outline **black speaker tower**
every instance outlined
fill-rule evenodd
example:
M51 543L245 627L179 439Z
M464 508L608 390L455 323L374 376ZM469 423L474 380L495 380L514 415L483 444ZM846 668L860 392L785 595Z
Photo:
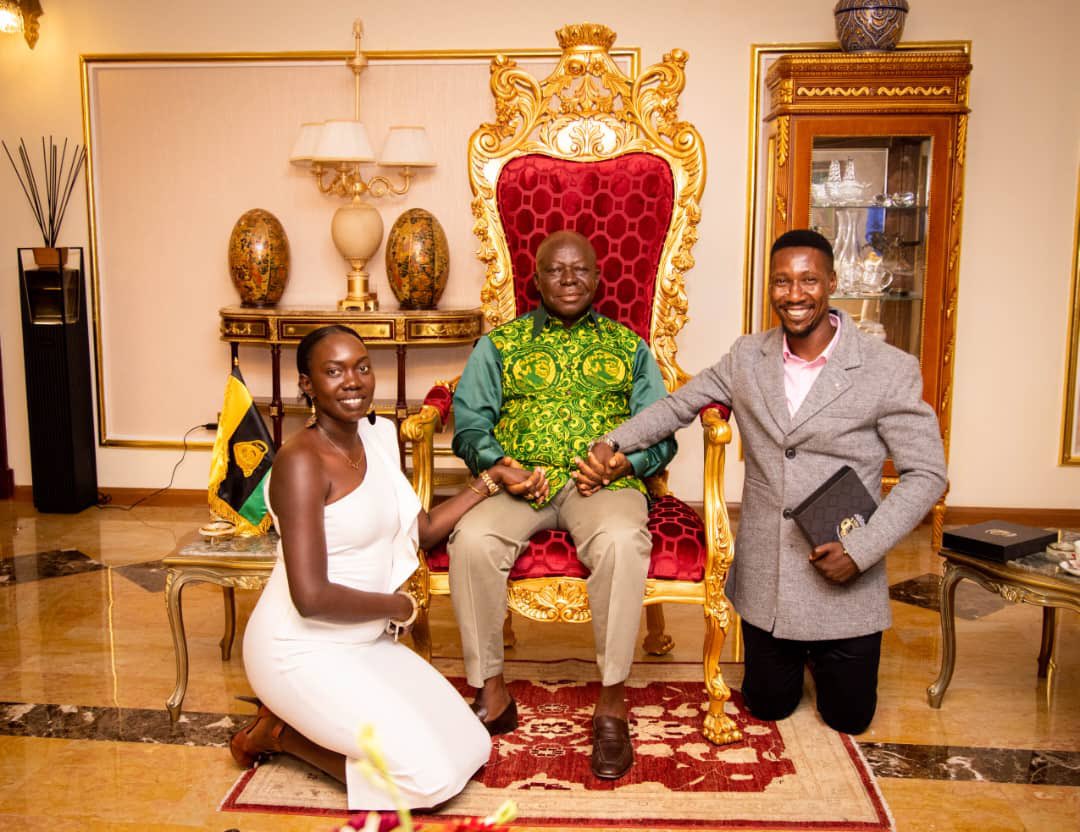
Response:
M96 450L94 441L89 346L82 248L18 249L27 406L30 443L33 502L39 512L74 513L97 503Z

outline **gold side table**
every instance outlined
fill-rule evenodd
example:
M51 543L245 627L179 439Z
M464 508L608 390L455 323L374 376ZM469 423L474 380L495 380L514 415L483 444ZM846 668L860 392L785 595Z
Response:
M337 324L348 326L359 334L369 348L396 348L397 376L395 415L398 428L409 412L405 394L406 360L408 348L445 347L471 345L482 333L483 316L480 308L420 310L384 310L369 312L300 306L290 308L229 306L220 309L220 339L230 344L232 361L237 361L239 344L264 345L270 347L272 370L272 393L270 411L275 446L281 445L284 410L281 397L280 366L281 346L296 345L310 332L323 326ZM404 448L401 462L404 468Z
M967 579L1013 603L1024 603L1043 607L1042 641L1038 661L1038 677L1047 678L1053 671L1057 608L1065 608L1080 613L1080 578L1073 577L1061 570L1056 560L1042 552L1004 563L988 561L943 548L939 554L945 559L945 570L940 589L940 612L942 635L942 661L938 679L927 688L930 707L939 708L952 677L956 659L955 602L956 587L962 579Z
M167 572L165 595L173 641L176 664L176 683L166 704L172 723L178 720L187 688L189 667L187 645L182 612L182 590L188 583L209 582L223 587L225 631L220 644L222 661L229 660L235 635L235 589L261 589L265 584L277 560L277 534L273 532L255 537L235 537L224 540L208 540L194 532L182 538L176 549L162 560Z

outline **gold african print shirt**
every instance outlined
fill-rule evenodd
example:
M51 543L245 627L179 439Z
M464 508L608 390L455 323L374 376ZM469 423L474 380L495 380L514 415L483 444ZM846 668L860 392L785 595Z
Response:
M644 341L623 325L590 311L569 328L541 307L482 336L469 359L454 394L455 432L452 449L475 472L488 468L507 455L527 468L546 467L552 498L565 485L576 468L575 457L586 458L588 444L668 393L656 362ZM613 489L632 487L645 491L641 478L663 470L675 454L676 442L670 437L649 448L627 454L636 476L627 476L608 485Z

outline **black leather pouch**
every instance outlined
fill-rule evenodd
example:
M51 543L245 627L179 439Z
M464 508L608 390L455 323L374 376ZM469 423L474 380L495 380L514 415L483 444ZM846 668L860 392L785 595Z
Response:
M823 483L792 511L793 518L813 547L842 539L850 530L866 525L878 505L853 469L845 465Z

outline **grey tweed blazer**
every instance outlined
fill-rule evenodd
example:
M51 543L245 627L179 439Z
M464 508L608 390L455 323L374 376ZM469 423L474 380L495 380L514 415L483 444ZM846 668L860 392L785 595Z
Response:
M915 357L859 331L846 312L831 310L842 319L838 343L795 416L789 416L784 384L781 329L737 338L729 353L668 397L650 406L610 434L625 451L646 447L692 421L703 407L714 400L731 404L745 451L745 477L733 567L726 586L728 595L742 618L782 639L815 640L851 637L881 631L891 624L884 555L922 520L946 488L946 468L939 426L933 410L923 400L920 367ZM786 513L843 465L851 465L872 494L879 494L883 462L892 457L901 478L864 528L853 530L843 541L861 573L845 585L830 584L809 562L810 544Z

